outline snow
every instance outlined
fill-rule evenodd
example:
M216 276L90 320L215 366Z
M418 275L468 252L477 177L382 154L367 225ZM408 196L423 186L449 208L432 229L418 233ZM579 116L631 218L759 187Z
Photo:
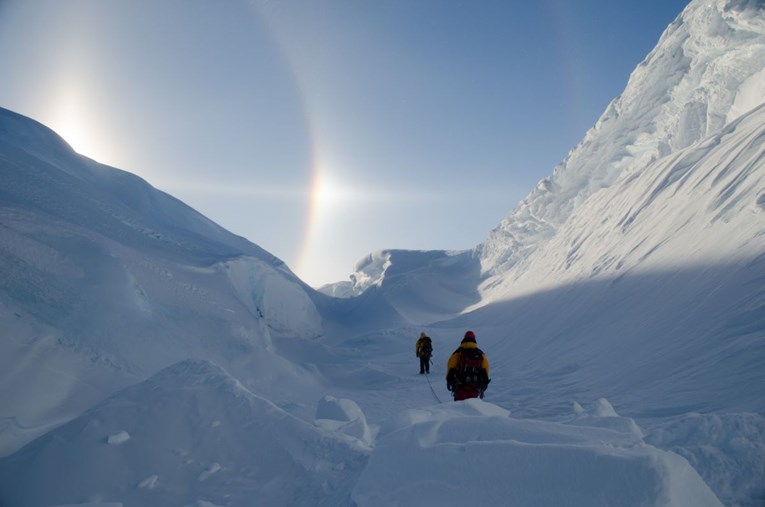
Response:
M151 475L142 481L138 484L138 488L143 489L154 489L158 483L159 477L156 475Z
M542 181L502 222L477 249L481 257L482 270L488 277L482 288L487 298L497 297L494 288L496 281L512 280L524 271L538 249L555 237L580 206L619 179L638 177L649 165L721 130L726 123L765 103L761 78L765 63L765 20L760 2L692 1L662 36L657 46L633 72L623 93L613 101L584 139L555 170L552 176Z
M590 415L573 413L567 423L512 418L506 409L481 400L431 405L397 412L385 421L372 448L347 435L342 426L323 428L309 425L251 393L221 369L205 361L186 361L168 368L143 383L124 390L0 462L0 486L3 501L16 506L80 501L82 497L97 495L105 499L143 505L184 505L207 501L217 505L251 505L254 490L259 502L283 505L343 505L353 501L360 505L421 504L424 487L433 502L451 504L474 502L483 505L592 505L593 498L601 505L722 505L684 457L647 444L629 419L619 417L607 400L599 400ZM326 396L317 403L317 421L357 421L365 415L354 401ZM113 432L115 426L127 427L133 436L118 446L106 445L104 435L124 435L127 431ZM466 471L471 471L472 488L461 487ZM63 471L57 478L46 474L45 469ZM216 420L228 431L211 428Z
M319 401L317 408L315 424L320 427L332 431L336 431L357 439L364 445L371 446L374 441L374 430L368 425L365 414L353 400L345 399L338 399L331 396L326 396Z
M382 250L361 259L349 281L313 292L276 258L134 176L80 157L45 126L0 109L0 499L0 505L172 505L197 506L302 505L552 505L753 506L765 503L765 340L765 79L765 18L761 1L691 1L578 147L476 249L461 252ZM467 328L474 330L493 367L485 399L451 403L443 378L446 361ZM413 345L422 330L434 340L432 375L419 375Z
M279 270L256 258L246 257L225 262L219 269L223 270L251 314L259 316L272 329L278 333L308 338L314 338L323 334L321 318L312 300L297 280L285 278ZM263 335L268 335L269 331L263 330ZM295 319L294 315L300 315L301 319Z
M701 476L717 493L721 499L727 500L726 504L746 503L739 499L756 499L751 503L761 502L765 497L765 459L765 420L762 415L748 413L738 414L709 414L689 413L679 418L663 423L648 436L647 442L676 453L686 458L695 469L700 471ZM729 477L715 473L720 470L731 470Z
M0 462L0 502L4 505L48 505L56 503L75 503L96 495L108 501L118 501L128 505L185 505L205 501L220 505L252 505L254 491L259 503L275 505L341 505L367 456L368 449L340 433L324 431L287 413L270 402L253 394L220 368L208 362L190 360L173 365L140 384L123 390ZM115 434L120 427L132 437L119 446L106 444L107 436ZM212 421L220 421L220 427L211 427Z
M204 481L208 479L215 474L221 470L221 466L218 462L214 462L208 466L208 468L201 473L198 478L199 481Z
M425 499L435 505L510 505L527 506L550 505L666 505L718 506L722 505L684 459L645 444L632 433L622 433L617 426L599 428L513 419L480 400L469 401L429 407L408 414L409 421L380 438L367 466L353 491L353 499L359 506L392 505L418 505ZM462 487L466 476L470 478L471 488Z
M130 439L130 435L125 431L121 431L109 436L107 439L107 443L111 445L118 445L124 443Z
M756 108L762 103L765 96L765 68L760 71L755 73L743 82L736 93L735 99L727 116L726 121L726 125L739 118L744 114Z

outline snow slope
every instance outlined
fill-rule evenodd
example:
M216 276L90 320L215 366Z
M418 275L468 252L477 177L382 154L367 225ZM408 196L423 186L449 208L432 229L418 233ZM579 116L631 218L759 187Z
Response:
M511 280L524 273L528 265L535 262L534 253L544 244L557 236L561 228L591 196L625 178L639 178L649 165L722 130L726 125L765 102L765 7L762 3L738 0L692 1L663 34L657 46L633 72L623 94L613 101L584 139L554 171L553 175L543 180L500 224L478 248L483 272L489 277L483 286L489 298L503 296L493 290L496 279ZM717 237L709 235L707 246L717 245ZM601 217L591 216L593 223Z
M129 505L236 505L344 505L351 485L365 463L370 449L358 440L339 432L328 432L292 416L268 401L253 394L221 369L205 361L189 360L169 367L146 381L118 393L0 463L0 504L15 506L108 501Z
M338 288L355 297L334 300L306 288L281 262L133 176L79 157L46 128L0 109L0 327L0 504L27 506L64 504L137 505L420 505L424 503L502 505L762 505L765 500L765 373L765 204L764 9L762 1L693 1L667 32L585 140L474 252L377 252L359 263L352 285ZM484 401L450 403L442 375L448 357L467 328L474 329L491 363L492 383ZM418 376L413 344L422 329L434 339L433 376Z
M600 417L583 417L564 424L512 419L507 411L478 399L403 412L379 441L353 492L353 498L359 506L417 505L423 502L434 505L511 505L515 506L568 505L636 506L641 505L670 506L682 505L719 506L720 502L684 459L643 443L639 429L631 422L613 413ZM465 475L471 477L471 488L464 487Z
M479 343L499 359L493 371L502 380L493 387L492 400L526 417L558 418L570 401L608 396L622 412L639 419L646 427L699 425L683 434L672 448L689 458L728 505L761 505L765 498L765 440L762 427L765 348L765 135L765 6L760 2L693 1L664 34L656 47L633 73L623 94L614 101L578 147L474 251L481 264L479 299L458 318L429 324L432 336L459 336L467 327L478 331ZM396 262L389 262L373 276L382 293ZM729 444L727 428L745 428L738 446ZM408 268L422 278L426 263ZM721 430L722 439L703 429L712 426ZM416 288L417 277L397 282Z
M755 281L762 273L760 260L765 248L765 103L733 122L717 133L649 165L638 174L625 174L608 187L600 190L580 205L545 244L539 245L523 271L492 279L491 291L505 299L573 282L619 279L627 274L646 274L709 268L716 265L733 267L737 265ZM746 303L756 309L761 303L761 292L756 285L740 287L740 295L752 299Z
M711 230L685 241L694 228L685 228L685 235L676 235L678 224L653 230L632 231L628 223L604 245L588 242L587 255L600 257L600 262L585 263L597 274L617 264L625 270L642 264L650 248L638 248L629 256L624 256L617 243L635 243L645 238L647 231L659 242L666 240L674 242L672 249L663 247L663 257L675 265L696 262L719 261L724 254L744 248L751 254L761 214L740 214L735 225L720 227L734 212L728 209L723 218L707 200L670 199L650 169L659 163L673 168L664 183L671 190L674 179L701 177L688 174L694 171L709 171L709 163L700 168L698 162L713 150L718 163L731 164L730 172L739 162L752 164L735 184L738 201L754 199L753 210L762 209L762 188L758 187L760 160L756 157L760 139L755 136L743 141L751 144L749 160L728 160L715 148L725 128L765 103L765 6L760 2L732 0L692 1L664 33L656 47L633 72L623 93L613 101L576 149L505 218L474 251L458 254L481 264L476 277L478 296L468 278L461 289L451 288L474 308L518 294L518 284L536 287L545 284L560 284L590 276L574 266L585 250L569 232L574 226L583 230L602 229L600 220L613 220L611 211L605 209L610 202L631 203L630 216L615 218L632 222L655 197L663 196L663 217L677 213L701 223L706 219L719 223ZM322 288L324 292L345 297L358 294L372 287L379 288L385 298L386 288L433 293L438 279L449 280L450 274L439 273L427 256L436 257L438 253L383 252L371 254L358 263L350 281ZM549 257L556 251L571 257L564 265ZM722 191L716 183L696 190ZM621 189L618 196L608 189L616 185ZM693 145L697 146L689 156L685 150ZM400 295L387 298L394 305ZM593 206L590 199L596 199L600 206ZM728 146L735 151L746 147ZM732 202L722 195L720 201ZM412 255L421 255L414 263Z
M403 505L475 503L481 505L583 505L720 506L719 501L684 458L644 443L640 429L630 420L619 417L603 399L592 415L577 413L566 424L512 419L507 411L479 400L407 410L388 420L374 449L368 445L371 432L359 407L351 401L326 397L319 401L314 426L291 415L266 400L257 397L221 369L205 361L184 361L164 370L148 380L120 392L9 457L0 460L0 502L4 505L54 505L62 503L108 502L120 505L297 505ZM465 472L478 470L471 488L462 488Z
M294 276L281 261L246 240L228 232L173 197L155 189L132 174L95 163L74 153L54 132L29 119L0 108L0 326L4 331L0 344L0 399L0 454L8 452L51 426L65 421L120 388L144 379L166 366L190 357L208 358L245 375L241 380L267 388L278 379L265 379L251 372L251 367L269 356L273 336L317 337L323 332L323 323L314 302L322 299ZM313 382L296 374L295 382L310 386Z
M496 402L528 417L557 417L570 399L585 400L604 395L623 413L636 418L650 430L659 425L700 426L678 439L694 436L672 448L691 459L705 479L728 505L760 505L765 497L765 433L763 429L765 370L765 181L765 106L759 106L708 138L648 165L639 176L626 174L582 203L555 235L529 258L524 271L495 279L492 289L496 299L450 322L443 322L434 327L452 333L469 327L477 330L479 343L502 361L492 370L504 379L494 387ZM720 429L724 439L704 430L711 425ZM741 445L730 445L728 437L736 439ZM722 416L725 425L713 423Z
M393 308L405 321L415 323L427 323L447 318L480 301L477 287L480 280L480 263L472 251L424 251L386 250L370 254L358 262L350 281L327 285L318 290L335 297L353 297L362 295L373 300L375 305L385 304Z

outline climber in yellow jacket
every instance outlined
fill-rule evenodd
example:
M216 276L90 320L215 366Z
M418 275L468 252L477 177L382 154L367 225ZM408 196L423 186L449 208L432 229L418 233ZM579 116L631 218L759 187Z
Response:
M465 334L460 346L449 358L447 366L446 380L448 390L452 392L455 401L478 397L482 398L487 387L490 382L488 359L482 350L478 348L474 332L469 330Z
M420 361L420 374L429 374L430 358L432 354L432 339L426 335L423 331L416 343L416 357L418 357Z

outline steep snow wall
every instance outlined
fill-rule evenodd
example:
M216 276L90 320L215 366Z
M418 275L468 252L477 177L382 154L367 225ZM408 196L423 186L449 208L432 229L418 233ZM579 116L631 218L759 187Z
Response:
M496 275L512 278L520 275L534 252L552 238L581 205L602 188L607 188L626 175L638 177L650 164L719 131L728 123L765 102L762 77L765 66L765 6L760 2L714 0L699 0L691 3L667 29L656 47L632 74L623 94L613 101L584 139L554 171L553 175L543 180L500 224L478 248L483 272L488 278L484 288L490 288Z
M480 280L480 262L472 251L426 251L384 250L370 254L358 262L349 282L328 285L319 290L326 294L347 298L359 296L359 300L368 310L354 313L363 318L374 319L377 312L372 306L393 308L398 319L415 324L431 322L452 316L470 305L479 301L480 296L476 288ZM356 309L361 305L355 304Z
M493 279L493 292L505 298L574 281L617 278L629 272L660 272L675 269L690 269L702 265L724 264L758 257L765 249L765 104L744 115L717 133L687 148L675 152L648 165L639 173L624 173L609 186L594 193L571 213L566 222L557 228L555 236L537 247L533 256L524 263L524 268Z
M115 390L140 380L166 366L187 358L209 358L227 366L257 363L253 356L269 355L272 338L281 336L313 338L322 334L322 320L314 303L315 293L289 271L282 261L241 237L235 236L178 200L154 188L140 178L77 155L60 137L39 123L0 108L0 326L3 330L0 342L0 454L76 414ZM273 380L250 373L244 376L265 386Z

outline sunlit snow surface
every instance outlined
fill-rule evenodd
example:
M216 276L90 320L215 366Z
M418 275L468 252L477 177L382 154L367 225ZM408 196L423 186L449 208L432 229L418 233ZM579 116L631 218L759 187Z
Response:
M718 132L731 122L765 102L765 91L762 78L765 71L765 18L761 1L693 1L664 33L657 46L633 72L623 93L614 100L583 140L554 171L553 175L541 182L502 222L479 247L483 271L490 276L483 289L490 295L502 294L505 290L493 291L495 281L511 280L524 273L528 263L537 263L533 254L560 231L590 197L618 182L637 178L656 161ZM635 192L632 198L646 195Z
M349 297L336 300L308 288L279 260L134 176L79 157L45 127L2 109L0 119L0 506L141 505L556 505L756 506L765 503L765 170L765 5L749 1L691 2L579 147L472 252L385 250L362 259L351 282L324 290ZM443 377L446 360L469 327L490 359L492 382L484 400L450 403ZM423 329L434 339L433 374L419 376L413 343Z

